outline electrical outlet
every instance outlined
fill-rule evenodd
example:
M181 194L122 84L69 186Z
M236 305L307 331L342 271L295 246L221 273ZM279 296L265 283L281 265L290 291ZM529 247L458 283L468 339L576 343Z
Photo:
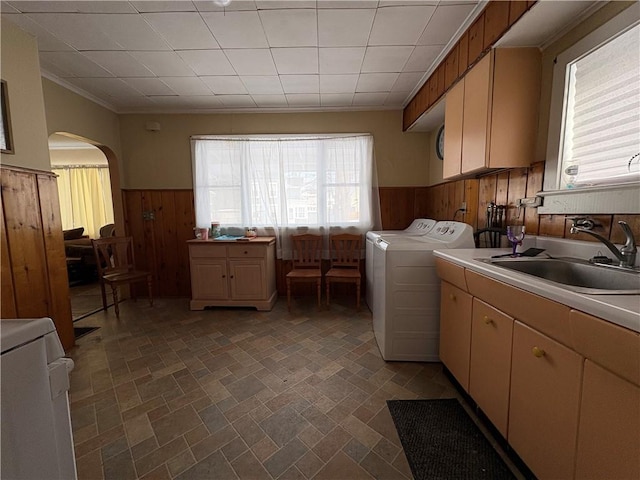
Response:
M466 212L467 205L466 202L462 202L460 208L461 211Z
M142 216L145 221L155 220L155 212L152 210L142 211Z

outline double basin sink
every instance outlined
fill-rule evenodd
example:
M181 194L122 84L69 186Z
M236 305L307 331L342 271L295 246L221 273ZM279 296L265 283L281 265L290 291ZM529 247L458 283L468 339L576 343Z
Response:
M640 270L603 265L593 264L583 260L570 258L546 258L542 259L530 258L513 258L507 259L502 258L498 259L482 259L483 262L505 269L534 276L547 282L558 285L575 292L587 294L614 295L640 295Z

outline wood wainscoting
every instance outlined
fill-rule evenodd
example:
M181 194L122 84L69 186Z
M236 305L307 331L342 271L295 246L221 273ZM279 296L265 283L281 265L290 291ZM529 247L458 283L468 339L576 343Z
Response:
M2 198L0 211L1 271L1 292L0 317L5 318L32 318L49 317L53 320L64 349L68 351L75 345L65 254L56 177L53 173L3 165L0 169Z

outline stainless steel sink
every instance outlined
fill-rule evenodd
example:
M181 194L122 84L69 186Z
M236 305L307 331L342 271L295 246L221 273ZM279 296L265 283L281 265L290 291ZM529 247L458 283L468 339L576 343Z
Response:
M640 271L635 269L626 269L602 265L595 265L583 260L566 258L548 259L530 259L519 258L515 259L483 259L484 262L502 268L534 276L549 282L560 284L567 289L581 293L592 294L625 294L629 295L640 294Z

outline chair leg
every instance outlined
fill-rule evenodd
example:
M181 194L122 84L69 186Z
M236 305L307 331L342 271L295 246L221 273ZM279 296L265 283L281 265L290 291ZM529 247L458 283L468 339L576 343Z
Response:
M357 295L356 298L356 310L359 311L360 307L360 303L361 287L361 283L359 279L356 284Z
M287 290L287 300L288 310L290 313L291 309L291 281L288 277L286 280Z
M317 294L318 310L322 309L321 308L321 279L318 279L317 282Z
M114 307L115 313L117 318L119 318L119 311L118 298L117 287L116 285L112 285L112 293L114 301Z
M148 290L149 300L150 306L153 306L153 302L152 283L152 279L150 275L147 279Z
M326 289L327 305L329 308L330 304L330 282L328 278L326 278Z
M106 291L104 282L101 278L100 282L100 286L102 298L103 308L106 311L108 307L107 306Z

